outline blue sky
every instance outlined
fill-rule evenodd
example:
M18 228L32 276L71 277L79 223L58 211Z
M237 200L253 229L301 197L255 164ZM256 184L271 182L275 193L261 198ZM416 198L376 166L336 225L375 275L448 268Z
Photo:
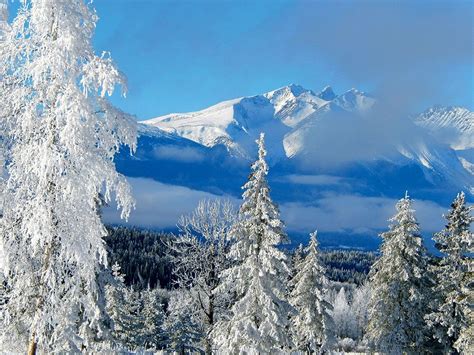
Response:
M118 106L142 120L167 113L197 110L226 99L262 93L292 83L297 83L316 91L329 84L339 93L353 87L370 92L408 110L417 111L433 104L457 104L473 109L473 3L469 1L388 1L309 1L288 1L172 0L95 0L94 4L100 17L94 42L97 51L109 50L119 67L128 77L128 95L126 100L116 96L112 99Z

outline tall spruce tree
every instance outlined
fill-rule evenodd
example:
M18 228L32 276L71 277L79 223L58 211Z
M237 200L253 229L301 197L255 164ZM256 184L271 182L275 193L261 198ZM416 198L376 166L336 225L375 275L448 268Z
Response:
M106 312L110 319L109 330L110 328L112 350L135 349L139 330L142 324L137 316L136 310L137 306L132 295L134 290L127 289L124 283L124 276L121 272L119 264L115 263L111 269L112 273L106 281L105 288Z
M316 232L311 234L310 241L305 254L298 263L298 271L291 281L292 291L290 295L290 302L296 311L291 319L291 328L294 341L294 345L296 350L308 353L320 353L329 349L332 339L332 322L328 311L331 310L331 306L325 299L325 294L328 285L328 281L325 276L325 270L319 258L319 253Z
M286 255L277 247L288 239L283 230L283 224L279 217L278 209L271 199L267 180L268 166L265 160L266 152L264 145L264 137L263 132L257 141L258 147L258 159L252 166L252 172L247 183L243 187L243 202L240 209L240 220L232 231L235 241L229 254L236 264L221 274L222 283L216 290L233 296L227 318L217 322L211 334L217 350L224 353L276 353L290 350L291 340L288 334L288 317L291 307L286 299L289 271Z
M102 238L107 234L97 210L97 198L102 191L107 201L114 192L123 217L127 217L133 204L128 183L116 170L113 161L114 156L122 145L136 146L136 122L113 107L106 98L123 79L107 53L97 57L92 47L92 38L98 17L87 0L23 0L17 16L0 41L0 96L2 100L0 127L2 142L8 150L6 162L7 180L2 190L3 196L0 242L4 250L4 266L8 281L10 298L5 310L8 319L0 331L0 348L14 352L23 352L29 347L28 353L59 351L93 351L93 345L86 340L91 329L101 323L98 318L103 312L99 309L97 279L101 266L106 264L106 252ZM101 329L94 329L93 333L100 334Z
M412 205L412 201L407 194L396 205L397 212L391 220L390 230L380 235L383 239L381 250L381 256L374 265L370 273L370 280L372 291L369 307L369 321L366 334L368 342L378 350L391 354L414 353L423 347L426 339L426 333L424 319L426 307L426 293L429 286L429 280L427 273L426 253L422 241Z
M433 289L435 297L431 307L434 311L426 317L428 324L432 329L435 337L440 343L446 353L453 353L465 348L466 341L462 340L458 341L463 334L468 334L469 328L472 336L473 318L472 306L473 300L473 281L472 277L473 267L472 254L474 246L474 234L469 228L474 219L471 215L472 207L466 205L465 194L461 191L451 205L451 209L445 217L447 221L445 228L440 232L434 235L435 245L443 255L439 264L434 266L434 273L436 277L436 284ZM471 346L474 345L471 340Z

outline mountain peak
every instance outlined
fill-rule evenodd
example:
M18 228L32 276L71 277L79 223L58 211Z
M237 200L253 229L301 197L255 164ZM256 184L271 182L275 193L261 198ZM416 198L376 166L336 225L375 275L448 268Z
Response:
M310 92L310 90L306 89L300 85L291 83L293 84L288 85L287 87L292 94L296 97L301 95L302 93L306 92Z
M331 101L336 98L336 95L333 90L331 86L327 86L323 88L323 90L319 93L317 95L318 97L326 101Z
M262 95L264 96L270 99L270 98L283 97L293 96L295 99L304 93L312 93L312 91L303 87L302 86L297 84L291 83L291 84L266 93Z

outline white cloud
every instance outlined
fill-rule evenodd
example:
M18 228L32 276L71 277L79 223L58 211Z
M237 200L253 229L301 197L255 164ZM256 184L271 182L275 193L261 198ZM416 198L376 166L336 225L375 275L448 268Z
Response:
M394 215L397 200L380 197L370 197L345 194L341 195L330 195L318 200L312 206L296 202L281 204L282 216L290 230L306 232L316 229L327 232L372 233L388 227L388 219ZM430 233L441 229L443 225L442 215L447 210L431 201L415 200L414 206L422 231Z
M369 197L347 194L328 194L310 204L295 202L284 203L280 206L282 217L289 231L307 233L316 229L322 232L340 232L364 234L373 234L388 227L388 220L395 212L396 199L380 197ZM201 199L226 198L230 196L221 196L180 186L165 184L150 179L140 178L128 178L133 190L133 194L137 201L137 208L132 213L128 225L165 229L175 227L179 217L194 210ZM442 229L444 221L442 214L447 212L447 208L440 206L434 202L423 200L415 200L414 207L423 233L431 233ZM103 209L105 223L124 224L114 206ZM236 205L240 203L238 199L229 197Z
M156 228L171 228L175 226L180 216L190 212L195 208L201 199L205 199L220 198L221 196L202 191L190 189L186 187L166 184L149 179L141 178L127 178L132 187L132 193L137 202L136 205L136 210L132 211L130 218L127 224L128 225ZM118 224L124 223L114 205L103 210L104 221L107 223Z

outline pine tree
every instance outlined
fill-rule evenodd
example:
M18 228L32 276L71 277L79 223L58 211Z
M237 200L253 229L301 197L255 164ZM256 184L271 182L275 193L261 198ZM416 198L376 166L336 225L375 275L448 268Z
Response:
M286 299L286 286L289 275L286 255L277 248L283 242L287 241L287 237L283 231L283 224L279 217L279 211L271 199L267 182L268 166L265 160L264 134L258 140L258 159L252 166L252 172L247 183L243 187L243 202L239 212L240 220L232 231L235 241L229 254L236 264L221 274L222 284L217 288L218 292L233 296L227 318L216 323L211 335L218 350L225 353L239 353L248 352L275 353L288 350L292 344L288 332L288 317L291 307Z
M325 270L319 259L319 253L316 232L311 234L309 245L306 250L306 255L300 261L297 273L291 281L292 291L290 295L290 302L296 311L291 320L291 327L296 350L303 351L309 353L319 353L327 350L332 340L331 329L333 325L328 312L331 308L330 304L324 298L328 282L325 276Z
M143 345L146 350L157 350L162 349L165 345L165 341L164 322L165 318L161 301L161 298L158 293L158 289L149 289L141 292L141 296L143 307L141 313L143 320L142 339L143 337Z
M415 217L411 199L407 195L396 204L397 213L392 219L389 231L381 234L383 241L381 248L381 256L373 266L370 275L372 293L369 305L369 321L366 335L369 342L382 352L397 354L404 352L412 353L423 347L425 340L425 329L424 318L426 306L426 295L428 284L425 249L419 231L419 227Z
M455 344L461 336L467 332L470 326L472 331L473 314L470 305L472 301L472 270L469 274L469 263L472 269L472 257L467 254L473 252L474 244L474 234L470 230L470 226L474 219L471 215L472 207L468 207L465 202L465 194L461 191L451 205L451 209L445 217L447 221L446 227L440 232L434 235L436 246L444 256L438 265L434 266L434 273L437 281L432 293L437 295L431 307L434 311L427 316L428 325L432 328L435 338L439 341L445 352L455 352ZM463 340L457 344L465 344Z
M4 146L8 149L6 162L7 180L2 192L4 197L0 236L5 254L5 267L11 289L7 310L9 320L0 331L1 348L21 353L28 347L31 354L37 352L94 350L84 340L89 332L101 332L96 327L102 314L98 302L97 276L102 265L106 265L106 252L102 238L107 234L97 210L97 197L102 191L108 202L114 192L123 217L127 217L133 204L129 186L124 177L117 173L113 161L114 156L122 145L136 146L136 122L110 105L106 98L123 79L107 54L95 56L91 43L97 17L89 2L82 0L24 0L18 14L0 44L0 95L2 102L0 129Z
M167 316L164 325L167 336L167 341L166 350L175 352L179 354L196 353L202 352L202 341L204 337L204 332L203 325L200 321L200 317L199 312L195 306L194 301L187 291L183 290L173 291L169 301Z
M127 289L124 283L124 276L121 272L119 264L115 263L112 267L112 279L108 281L105 287L106 309L107 313L110 318L111 322L110 326L112 338L112 349L134 349L136 346L137 331L140 327L136 314L137 303L133 304L132 290Z

